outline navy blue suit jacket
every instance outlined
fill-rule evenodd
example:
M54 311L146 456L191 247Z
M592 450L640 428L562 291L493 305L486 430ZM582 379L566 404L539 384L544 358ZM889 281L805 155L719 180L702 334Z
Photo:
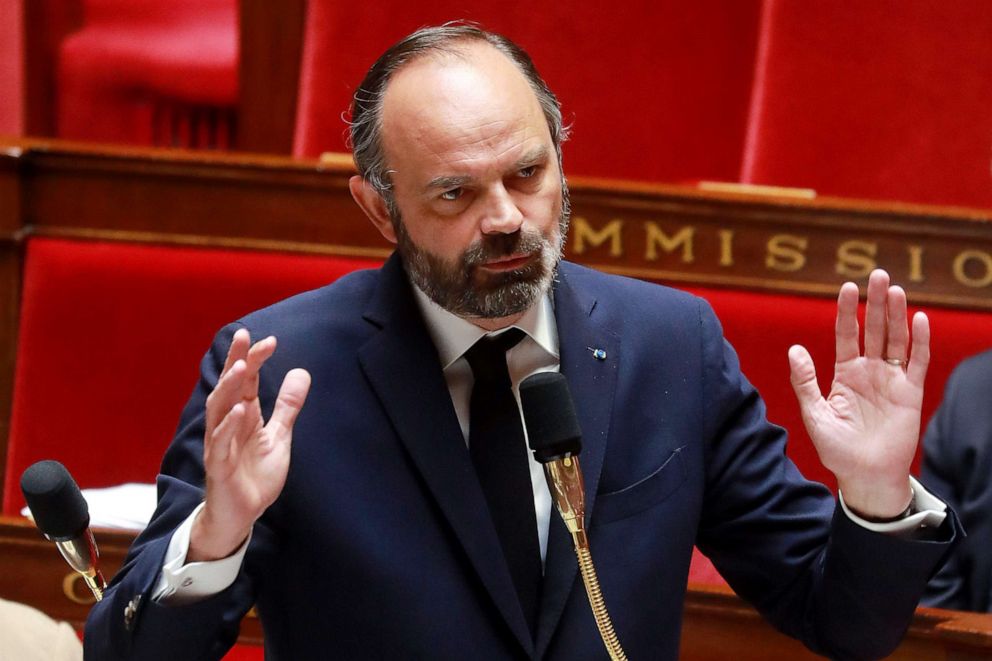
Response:
M924 441L923 477L929 486L959 513L968 534L930 583L923 602L928 605L954 609L992 612L992 485L992 407L989 402L992 391L992 350L964 360L953 372L946 385L943 401L928 426Z
M202 375L162 466L158 511L87 623L86 646L95 659L215 659L234 641L241 616L256 602L271 659L597 659L606 658L578 574L570 540L557 515L553 515L536 641L529 634L453 409L437 356L397 257L379 271L359 272L246 317L221 331L202 364ZM835 512L835 500L824 486L805 481L784 454L785 433L767 422L759 395L745 380L712 312L701 299L657 285L606 275L565 263L553 291L562 371L570 384L584 436L583 455L591 545L604 595L621 641L632 659L676 659L691 548L697 542L735 589L781 629L836 657L882 655L900 639L928 578L948 548L949 541L903 541L867 532ZM314 376L311 394L297 422L287 484L281 496L256 525L242 572L230 589L192 606L168 607L149 599L172 532L202 498L203 402L217 380L233 331L244 326L254 338L277 335L280 348L262 370L260 397L268 410L285 372L303 366ZM138 596L144 596L131 627L125 627L124 608ZM607 360L594 359L591 348L605 349Z

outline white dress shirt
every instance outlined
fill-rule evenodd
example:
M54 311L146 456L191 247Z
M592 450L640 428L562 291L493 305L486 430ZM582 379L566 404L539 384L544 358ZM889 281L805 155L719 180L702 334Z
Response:
M433 302L415 286L416 297L439 355L447 384L464 439L469 443L470 398L474 380L471 368L463 355L484 335L498 335L513 327L525 332L525 337L507 352L507 364L513 392L520 408L519 383L537 372L558 371L560 363L557 333L550 296L545 296L527 311L521 319L510 327L491 333L445 310ZM552 501L542 467L527 447L542 563L546 556ZM526 427L521 412L521 421L526 444Z

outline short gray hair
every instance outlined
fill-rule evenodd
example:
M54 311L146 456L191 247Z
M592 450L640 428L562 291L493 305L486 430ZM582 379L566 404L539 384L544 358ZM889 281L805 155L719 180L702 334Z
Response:
M561 144L568 138L568 127L564 126L558 99L540 76L529 55L518 45L501 35L485 31L472 23L454 22L439 26L422 28L399 41L382 54L371 67L354 95L350 121L350 142L356 167L359 173L383 198L392 213L396 213L382 141L382 110L384 95L389 81L394 73L408 63L425 54L457 52L456 42L479 41L487 43L506 56L523 74L537 97L547 123L560 167L562 160Z

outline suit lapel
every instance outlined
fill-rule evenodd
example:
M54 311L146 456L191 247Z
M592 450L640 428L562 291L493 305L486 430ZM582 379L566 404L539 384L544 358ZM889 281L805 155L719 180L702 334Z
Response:
M570 265L562 264L555 292L555 314L559 337L560 369L567 379L583 435L580 459L585 483L587 528L594 504L607 443L619 362L621 319L610 319L588 288L576 287L572 277L580 277ZM576 584L577 563L571 538L557 512L553 510L545 567L541 608L536 639L536 650L538 659L545 653L560 619L568 597ZM606 353L601 359L593 352L598 349Z
M480 578L508 625L529 655L533 653L533 642L501 550L495 527L487 513L485 500L462 436L435 348L424 323L398 257L394 254L382 269L380 285L365 314L366 319L381 329L360 350L359 359L365 374L413 461L469 557Z

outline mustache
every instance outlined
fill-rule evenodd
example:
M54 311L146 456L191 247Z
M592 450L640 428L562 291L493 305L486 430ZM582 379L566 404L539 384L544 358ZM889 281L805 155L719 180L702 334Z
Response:
M500 234L485 236L466 250L462 257L463 266L469 268L473 267L491 260L523 253L529 254L541 250L544 246L543 237L539 232L519 230L511 234Z

